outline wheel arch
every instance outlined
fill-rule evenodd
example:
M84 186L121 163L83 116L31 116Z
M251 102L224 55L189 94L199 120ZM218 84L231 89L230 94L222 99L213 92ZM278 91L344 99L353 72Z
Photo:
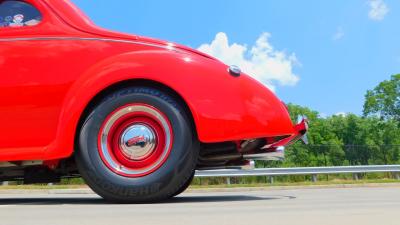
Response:
M78 119L69 120L70 124L71 128L66 130L59 131L57 141L48 147L43 158L48 159L68 158L74 153L80 130L86 118L90 112L104 97L113 92L122 88L125 88L137 86L153 88L156 88L161 91L165 92L173 97L184 110L185 114L188 118L194 131L196 138L198 138L198 134L195 117L196 116L195 111L191 109L187 101L177 91L165 84L148 78L129 78L131 79L121 80L111 84L103 88L94 94L79 111ZM72 129L73 135L68 134ZM62 115L60 119L64 119Z
M190 108L186 101L177 91L165 84L149 79L136 78L138 79L131 79L118 82L111 85L105 88L96 94L88 103L85 107L80 116L78 123L76 124L75 133L74 144L76 144L78 134L85 120L88 115L98 103L108 95L118 90L131 87L142 87L155 88L158 90L165 92L173 97L177 102L184 109L185 113L189 120L195 133L196 137L198 137L197 132L195 120L193 115L194 111L190 109Z

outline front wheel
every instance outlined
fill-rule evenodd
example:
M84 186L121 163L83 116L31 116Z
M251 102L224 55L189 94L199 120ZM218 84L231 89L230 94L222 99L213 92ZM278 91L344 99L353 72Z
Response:
M199 144L192 127L191 122L182 106L170 95L152 88L142 87L135 87L118 91L106 97L93 109L84 122L80 131L76 160L79 171L86 182L94 191L107 200L126 203L135 202L149 202L160 201L171 197L186 185L194 171L199 153Z

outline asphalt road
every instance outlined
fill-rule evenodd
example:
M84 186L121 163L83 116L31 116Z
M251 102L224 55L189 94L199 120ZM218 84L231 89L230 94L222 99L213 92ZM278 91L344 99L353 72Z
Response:
M12 194L0 194L0 225L22 225L60 225L120 225L124 224L157 225L183 225L195 224L208 225L215 224L222 225L226 224L233 225L237 224L244 225L264 224L317 225L372 224L370 225L400 225L400 187L359 187L355 188L292 189L286 190L245 191L229 192L186 193L167 202L158 204L118 205L108 204L94 194Z

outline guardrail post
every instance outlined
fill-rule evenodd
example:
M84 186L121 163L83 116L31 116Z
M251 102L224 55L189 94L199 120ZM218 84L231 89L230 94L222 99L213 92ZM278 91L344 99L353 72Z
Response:
M270 184L273 184L274 182L274 177L272 176L270 176L269 179Z
M358 173L354 173L353 175L353 179L356 181L360 180L359 179L359 177Z
M8 186L9 184L9 182L7 181L3 181L2 184L2 186Z
M231 181L230 177L227 177L226 179L226 183L228 186L231 185Z
M311 178L312 178L312 182L317 182L318 181L317 174L313 174Z
M395 179L400 180L400 173L399 172L395 172L394 171L393 176Z

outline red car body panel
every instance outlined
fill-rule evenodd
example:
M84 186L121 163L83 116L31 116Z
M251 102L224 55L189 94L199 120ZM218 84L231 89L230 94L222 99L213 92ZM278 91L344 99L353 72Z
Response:
M0 161L37 160L48 160L68 157L72 154L78 125L84 111L93 98L112 85L125 81L146 80L156 82L172 89L183 99L192 113L199 140L206 143L243 140L288 135L292 137L298 136L299 132L291 121L285 105L267 88L247 75L236 77L229 75L227 66L211 57L186 47L158 40L106 31L93 25L88 18L67 0L26 0L41 11L44 20L38 25L33 27L11 28L1 28L0 43Z

